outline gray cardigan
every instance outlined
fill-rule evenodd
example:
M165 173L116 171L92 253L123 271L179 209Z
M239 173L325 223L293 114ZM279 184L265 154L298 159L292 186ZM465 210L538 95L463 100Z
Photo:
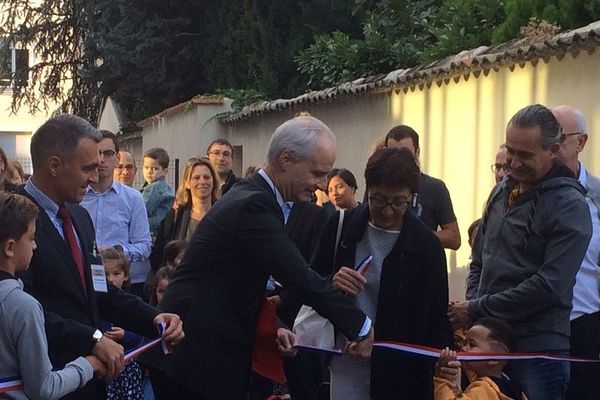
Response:
M8 278L0 281L0 348L0 378L22 377L24 390L12 391L1 395L9 399L57 399L85 385L93 376L93 370L91 365L85 358L80 357L66 365L62 370L52 371L52 366L48 356L48 349L47 340L45 335L43 310L39 302L23 291L23 284L20 280Z
M537 351L568 350L570 330L569 317L572 301L572 291L576 275L585 253L591 236L591 222L588 208L584 198L584 190L576 180L569 178L564 166L556 165L552 172L552 176L521 194L507 212L506 201L515 182L508 176L496 186L491 196L474 245L467 290L470 314L476 318L488 316L504 319L512 324L517 340L517 351Z

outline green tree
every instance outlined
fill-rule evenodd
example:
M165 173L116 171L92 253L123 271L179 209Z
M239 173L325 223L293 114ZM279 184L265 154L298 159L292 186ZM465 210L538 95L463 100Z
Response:
M94 12L94 5L93 1L77 0L57 0L40 2L31 2L22 0L0 1L0 37L11 45L18 48L35 50L36 60L23 74L29 77L27 85L12 85L12 109L14 113L22 106L26 106L31 114L41 110L48 111L51 103L58 103L60 112L73 112L92 121L96 116L100 99L97 82L86 73L95 66L96 60L87 53L85 45L88 41L90 33L90 17Z
M600 19L600 0L506 0L505 7L505 12L506 18L497 28L493 34L493 42L503 42L520 36L520 28L527 25L532 17L547 21L559 25L563 30L570 29L586 25L596 20Z

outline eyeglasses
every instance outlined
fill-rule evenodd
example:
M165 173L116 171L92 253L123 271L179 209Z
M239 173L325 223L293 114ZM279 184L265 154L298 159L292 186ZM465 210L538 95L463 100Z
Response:
M218 157L222 155L223 157L228 158L232 157L232 153L228 151L222 151L222 152L218 150L215 150L211 151L207 154L212 155Z
M507 164L503 164L495 163L490 166L491 168L491 172L494 173L498 172L501 170L505 171L503 172L508 172L509 167Z
M562 143L567 139L565 138L572 136L576 136L581 134L584 132L572 132L574 133L562 134L561 134L559 142Z
M100 156L104 156L104 158L111 158L115 156L116 154L116 152L112 150L103 150L105 151L100 151L98 152Z
M135 168L135 166L131 164L124 165L122 164L118 164L116 167L116 169L123 170L121 169L125 169L129 171L136 169Z
M381 199L376 197L368 196L369 204L374 207L382 209L388 206L392 207L392 209L397 210L405 210L410 207L411 199L395 199L389 202L388 199Z

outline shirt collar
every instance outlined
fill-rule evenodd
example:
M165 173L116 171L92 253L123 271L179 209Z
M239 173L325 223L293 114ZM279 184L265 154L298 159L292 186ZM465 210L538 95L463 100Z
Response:
M58 216L59 205L34 185L30 178L25 184L24 188L26 192L30 194L36 201L40 207L44 209L48 215L54 216Z
M117 181L113 179L113 180L110 186L106 192L104 192L104 193L108 192L112 190L113 191L118 195L119 195L121 187L120 188L121 183ZM91 186L89 184L86 190L86 193L103 194L103 193L96 192Z
M584 188L587 184L587 172L584 165L580 162L578 160L579 166L579 175L578 180Z
M260 168L258 172L265 180L269 185L273 191L276 197L276 199L278 203L282 209L284 208L291 209L293 202L284 202L281 194L273 182L264 169Z

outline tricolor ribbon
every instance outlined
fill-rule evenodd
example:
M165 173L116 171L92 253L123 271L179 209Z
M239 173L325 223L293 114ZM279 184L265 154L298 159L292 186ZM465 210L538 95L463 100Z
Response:
M142 354L155 346L162 341L162 338L159 338L143 344L125 353L124 356L125 363L126 363L135 359ZM12 377L8 378L0 379L0 394L7 392L19 390L23 390L23 383L21 377Z
M500 360L518 360L543 359L559 361L582 362L600 363L600 359L594 358L579 357L545 353L490 353L457 352L457 359L461 361L477 361ZM430 347L399 342L383 341L373 343L374 347L424 356L428 357L439 358L441 351L442 350Z
M369 255L362 261L356 269L357 272L364 276L365 276L371 265L373 259L373 255Z
M477 361L500 360L518 360L543 359L561 361L600 363L600 359L581 357L562 355L543 353L484 353L462 352L457 352L457 359L461 361ZM388 341L376 341L373 345L374 348L383 349L434 358L440 358L441 350L436 348L419 345ZM299 349L331 355L341 355L344 353L339 349L330 349L304 345L296 345Z

